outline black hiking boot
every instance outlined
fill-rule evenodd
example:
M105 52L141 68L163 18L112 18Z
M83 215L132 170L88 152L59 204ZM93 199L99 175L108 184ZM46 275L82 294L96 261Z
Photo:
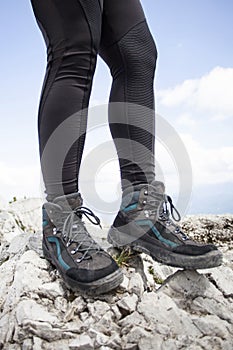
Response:
M86 294L96 295L104 293L116 288L123 281L123 274L116 263L109 254L102 249L93 239L88 232L82 220L83 215L89 219L94 225L100 225L100 221L90 209L82 206L82 199L79 193L75 193L69 195L58 197L52 202L48 202L43 205L43 250L45 258L51 262L57 269L60 273L67 286L74 291L80 291Z
M167 205L170 204L172 218L176 221L180 221L180 215L174 206L170 197L165 195L164 183L155 180L152 184L143 184L136 186L133 192L126 189L123 193L122 205L108 233L108 240L114 247L121 248L131 248L136 251L145 253L151 256L154 260L170 266L179 267L187 269L202 269L215 267L221 265L222 261L222 254L214 244L202 244L192 240L182 231L180 227L171 220ZM174 216L175 211L177 218Z

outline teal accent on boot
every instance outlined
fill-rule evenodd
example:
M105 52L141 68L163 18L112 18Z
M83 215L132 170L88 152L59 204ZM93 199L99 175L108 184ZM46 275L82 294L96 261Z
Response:
M59 262L65 270L71 269L70 268L70 266L65 263L61 255L61 250L59 240L55 237L48 237L48 241L51 243L55 243L56 245L57 253L57 257Z
M46 220L44 220L42 224L43 228L44 227L48 225L48 221Z
M126 194L122 199L122 203L120 209L121 210L125 212L127 212L133 209L136 209L137 207L138 202L140 193L138 190L137 192ZM132 208L130 207L133 206ZM128 208L130 209L127 209Z
M133 204L132 204L122 209L120 209L126 213L132 210L137 209L137 203Z
M162 242L168 245L173 248L177 247L179 245L171 241L164 238L156 228L150 220L136 220L135 222L140 226L149 226L150 228L158 239Z

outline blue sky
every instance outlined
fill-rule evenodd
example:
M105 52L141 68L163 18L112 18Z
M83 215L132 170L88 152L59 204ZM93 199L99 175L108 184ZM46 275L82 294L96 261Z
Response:
M190 205L190 212L197 212L198 200L206 204L200 210L208 212L233 212L232 201L233 165L233 146L232 142L233 118L233 49L232 45L233 31L233 2L229 0L157 0L141 0L142 4L159 53L155 83L157 112L168 120L183 140L191 158L194 176L192 201ZM41 196L40 182L37 134L37 111L40 92L46 64L45 47L31 11L30 1L9 0L0 2L1 79L0 98L1 131L0 144L0 195L8 200L15 196ZM107 67L99 59L97 67L91 99L93 104L107 102L111 81ZM173 182L171 178L167 180L170 192L173 192ZM221 206L216 204L217 197L221 197ZM212 205L206 198L211 195ZM173 169L166 166L170 175ZM217 194L213 199L213 192Z

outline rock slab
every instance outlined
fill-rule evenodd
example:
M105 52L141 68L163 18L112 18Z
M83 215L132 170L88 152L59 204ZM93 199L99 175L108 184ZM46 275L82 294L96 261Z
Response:
M97 297L88 297L69 291L64 285L59 275L43 257L41 249L41 234L39 224L41 219L39 200L31 199L0 208L0 350L64 350L112 349L135 350L216 349L231 350L233 346L233 263L232 237L233 219L232 215L218 216L188 217L182 224L190 234L203 241L212 241L220 247L224 254L224 261L222 267L200 271L179 270L158 264L144 254L135 256L124 265L123 270L125 276L122 284L116 291ZM98 236L102 242L106 237L107 227Z

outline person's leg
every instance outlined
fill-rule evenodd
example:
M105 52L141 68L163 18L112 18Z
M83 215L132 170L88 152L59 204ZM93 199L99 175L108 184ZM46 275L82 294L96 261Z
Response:
M32 0L34 12L47 44L48 50L48 66L42 93L39 114L39 133L41 164L48 201L43 206L43 248L44 256L57 268L67 285L74 290L79 290L96 295L114 289L121 283L123 276L116 263L108 253L102 250L89 234L82 220L83 215L96 225L101 223L92 211L82 206L82 198L78 191L78 174L84 145L87 117L87 111L79 112L88 106L93 76L101 33L102 7L98 0Z
M119 0L113 4L112 0L104 0L102 35L100 50L100 54L110 68L113 79L110 97L109 116L110 129L115 143L119 159L122 183L123 190L130 185L135 185L139 183L145 183L153 181L155 176L154 157L155 121L153 84L157 53L155 44L148 27L142 7L138 0ZM120 102L120 104L115 104L112 102Z
M89 100L101 34L102 6L99 0L71 0L67 1L57 0L32 0L33 9L37 20L46 42L48 57L47 69L42 92L39 110L38 128L42 171L48 201L63 193L67 194L78 191L78 176L84 144L87 118L87 113L84 109L88 107ZM75 138L76 140L68 153L64 155L60 147L62 143ZM74 118L70 116L76 114Z
M100 53L111 69L113 80L110 102L121 102L116 105L110 103L109 112L110 127L119 157L123 190L121 207L109 232L108 239L110 243L119 248L131 246L134 250L151 255L155 260L169 265L191 269L215 267L221 264L222 255L213 244L201 244L193 241L186 236L177 224L172 221L168 208L169 203L173 220L175 210L179 220L179 214L173 205L170 197L165 195L165 188L163 183L155 181L154 166L154 107L153 84L156 56L156 49L138 0L118 0L113 6L111 0L105 0L104 6L103 29Z

